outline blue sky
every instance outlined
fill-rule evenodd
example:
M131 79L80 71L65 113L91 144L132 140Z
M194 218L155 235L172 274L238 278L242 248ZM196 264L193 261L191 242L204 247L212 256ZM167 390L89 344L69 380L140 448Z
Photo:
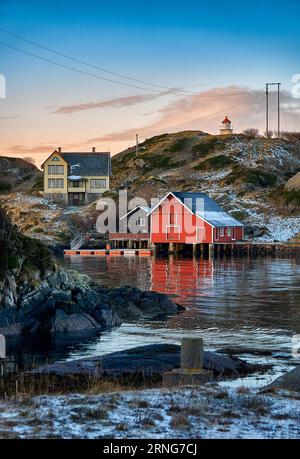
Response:
M229 95L246 89L253 92L257 104L252 108L247 97L248 111L262 110L263 95L254 91L263 91L265 81L281 81L283 90L290 91L292 74L300 73L299 53L300 47L299 20L300 2L275 0L262 2L213 1L209 2L189 0L183 1L144 2L132 0L124 1L33 1L0 0L0 27L63 53L116 72L172 88L185 89L194 93L227 91ZM188 97L182 102L183 94L171 94L131 106L95 108L62 115L51 113L62 106L86 104L136 95L152 93L160 89L152 86L144 90L111 83L76 73L23 54L0 44L0 73L6 76L8 98L0 100L2 153L23 155L30 153L45 155L48 148L57 143L75 148L89 147L93 139L109 139L112 151L117 151L130 141L131 131L147 128L145 133L151 136L151 128L165 127L205 116L239 103L236 97L209 98L211 103L196 104ZM79 69L133 84L133 82L85 67L48 52L0 31L0 42ZM189 127L214 131L220 121L218 117ZM247 106L231 114L236 118L247 117ZM128 139L119 140L117 133L129 131ZM182 111L174 116L174 105ZM260 128L263 121L263 114L257 122Z

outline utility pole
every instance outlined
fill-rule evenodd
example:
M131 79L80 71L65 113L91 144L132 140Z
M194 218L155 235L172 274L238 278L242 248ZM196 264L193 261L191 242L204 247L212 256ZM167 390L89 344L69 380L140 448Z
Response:
M268 101L269 93L269 86L277 86L277 133L278 139L280 136L280 87L281 83L279 82L277 83L266 83L266 134L268 138L269 130L269 105Z
M136 157L138 155L138 151L139 143L138 132L136 135Z

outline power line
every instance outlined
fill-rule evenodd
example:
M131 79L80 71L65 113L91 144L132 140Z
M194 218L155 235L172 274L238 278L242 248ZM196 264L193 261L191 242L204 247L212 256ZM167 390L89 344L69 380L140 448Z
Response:
M69 70L95 78L114 83L145 90L150 91L161 94L161 91L156 90L142 87L134 85L129 83L121 82L107 78L82 70L69 66L68 65L59 63L50 59L35 54L28 51L26 51L3 42L0 42L0 45L4 46L24 54L35 58L52 64Z
M73 57L44 45L42 45L36 42L2 28L0 28L1 31L17 38L23 41L62 57L81 64L101 71L113 75L136 82L147 85L153 86L170 91L175 91L179 94L184 95L193 95L197 97L231 97L231 96L247 94L247 92L230 93L226 94L219 93L211 94L200 94L190 91L184 89L179 91L177 89L154 83L149 82L128 76L121 73L115 72L93 64L91 64L75 57ZM36 58L41 59L53 64L63 66L63 65L49 59L25 51L2 42L0 44L4 46L10 47L15 50L29 55ZM134 85L133 85L102 77L103 80L140 89L157 92L161 91L154 91L151 87L150 89ZM84 73L84 72L69 66L65 66L66 69ZM85 72L87 75L94 76L96 75Z
M46 50L52 53L73 61L92 68L99 70L103 72L140 83L165 89L172 89L165 86L145 81L135 78L116 72L112 71L96 65L91 64L75 57L73 57L59 51L53 49L47 46L42 45L36 42L2 28L0 28L0 31L15 37L23 41L45 50Z

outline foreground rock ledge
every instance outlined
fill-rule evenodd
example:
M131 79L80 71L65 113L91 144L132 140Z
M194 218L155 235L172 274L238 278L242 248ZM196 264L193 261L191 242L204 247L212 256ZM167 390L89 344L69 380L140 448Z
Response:
M7 335L49 333L53 334L83 331L106 330L119 325L124 321L145 318L153 318L175 314L184 309L169 299L166 295L156 292L144 291L127 286L114 289L102 288L87 276L74 271L58 268L43 279L36 282L37 286L27 285L18 288L13 275L7 276L1 286L0 297L0 334Z
M71 376L69 375L78 376L98 377L102 379L113 379L121 381L125 379L136 379L155 380L160 381L164 372L180 367L180 346L171 344L156 344L150 345L142 346L105 355L53 364L41 367L30 372L31 375L49 375L61 377ZM204 351L204 369L211 370L215 376L227 376L234 377L249 374L258 370L257 366L249 364L238 358L231 358L215 353Z

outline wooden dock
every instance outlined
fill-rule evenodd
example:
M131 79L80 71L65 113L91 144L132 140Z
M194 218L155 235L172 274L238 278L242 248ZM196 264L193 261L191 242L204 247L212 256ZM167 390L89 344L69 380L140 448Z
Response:
M75 255L84 256L149 256L153 255L154 251L149 249L85 249L71 250L67 249L63 251L65 256L77 256Z
M227 257L234 256L279 256L292 255L290 256L300 255L300 243L265 243L244 241L240 242L223 244L219 243L211 244L190 244L188 245L172 243L172 247L166 243L162 245L158 244L153 248L142 249L140 248L121 248L99 249L80 249L76 250L64 249L64 256L151 256L157 253L173 254L188 253L192 253L196 256L205 257L214 257L223 256Z

